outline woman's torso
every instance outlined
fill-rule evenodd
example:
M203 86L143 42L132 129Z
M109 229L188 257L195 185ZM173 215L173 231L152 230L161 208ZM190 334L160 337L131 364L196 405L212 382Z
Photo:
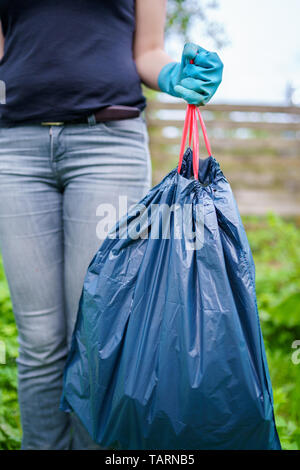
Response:
M88 114L94 110L113 104L136 106L142 110L145 106L145 99L142 93L140 81L133 58L132 47L135 24L135 0L25 0L0 0L0 17L5 38L4 55L0 63L0 80L4 81L6 88L6 104L0 105L0 122L38 122L48 120L63 120L72 119Z

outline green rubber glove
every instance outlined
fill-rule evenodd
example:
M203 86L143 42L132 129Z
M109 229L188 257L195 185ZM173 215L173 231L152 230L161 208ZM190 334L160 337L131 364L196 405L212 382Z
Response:
M217 53L208 51L197 45L192 43L188 43L184 46L181 63L172 62L164 66L161 70L158 77L158 85L161 90L173 96L182 98L189 103L197 106L206 104L214 95L222 80L223 64ZM191 58L194 62L192 65L190 62Z

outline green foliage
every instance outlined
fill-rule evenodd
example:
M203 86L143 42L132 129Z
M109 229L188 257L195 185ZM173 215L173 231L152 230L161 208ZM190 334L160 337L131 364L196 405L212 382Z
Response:
M252 250L256 266L256 286L261 324L263 332L274 395L274 405L276 422L282 445L284 449L300 449L300 366L292 363L292 343L300 338L300 232L294 222L285 221L277 216L271 214L264 218L254 217L244 217L243 219ZM17 332L14 322L7 284L4 278L3 267L0 261L0 340L5 342L6 348L7 363L0 366L0 449L19 449L21 432L17 399L17 384L15 360L17 356Z
M259 312L273 388L276 422L282 445L286 449L300 449L300 366L292 363L292 343L296 340L300 340L300 232L295 223L284 220L270 213L266 218L252 217L243 218L256 266L256 288Z
M294 222L285 221L270 213L267 218L261 223L258 218L246 218L246 227L256 266L256 287L258 299L258 304L264 335L270 347L275 348L281 347L286 351L290 350L292 341L300 338L300 232Z
M0 258L0 341L4 342L6 360L6 364L0 364L0 449L10 450L20 448L21 430L17 397L17 382L16 359L18 350L17 337L17 331L14 320L8 287L4 276L4 272L1 257Z
M204 0L200 2L197 0L168 0L167 7L167 12L166 33L167 37L173 35L185 41L190 41L189 34L193 26L197 25L198 29L200 26L199 37L208 37L212 39L217 48L222 48L228 44L228 40L224 28L222 24L210 18L210 13L218 8L219 6L218 0Z
M290 351L286 352L279 349L272 352L267 350L268 363L270 371L273 386L274 404L274 408L277 428L280 438L282 447L287 450L300 450L300 408L299 404L300 400L300 364L297 366L293 364L292 365Z

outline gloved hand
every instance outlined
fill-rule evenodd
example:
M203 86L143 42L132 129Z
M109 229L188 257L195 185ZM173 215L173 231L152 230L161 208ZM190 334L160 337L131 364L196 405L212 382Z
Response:
M222 80L223 64L217 53L208 51L203 48L192 43L187 43L184 47L181 63L172 62L164 66L161 70L158 77L158 85L161 90L173 96L182 98L189 103L197 106L206 104L212 97L216 91ZM192 58L194 63L189 63Z

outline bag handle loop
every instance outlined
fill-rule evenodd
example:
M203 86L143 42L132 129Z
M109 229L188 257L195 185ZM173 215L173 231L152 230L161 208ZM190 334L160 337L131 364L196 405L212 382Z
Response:
M212 156L211 146L209 141L205 124L202 116L200 112L198 107L195 105L188 104L187 107L183 130L180 149L178 169L178 173L180 173L182 165L183 158L187 137L189 131L189 148L193 143L193 170L195 179L198 179L199 161L199 132L198 127L197 116L198 116L203 136L206 149L209 157ZM192 59L189 63L193 63Z

